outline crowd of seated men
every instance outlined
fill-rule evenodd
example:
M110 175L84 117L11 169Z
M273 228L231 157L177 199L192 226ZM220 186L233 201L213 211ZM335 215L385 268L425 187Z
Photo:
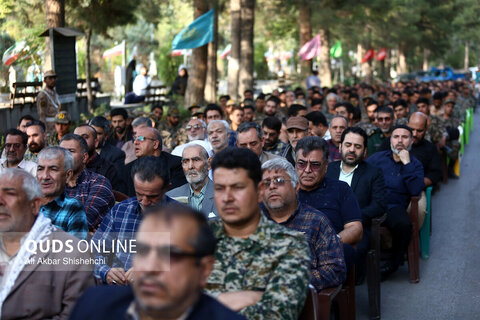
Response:
M372 219L385 215L383 225L391 234L390 254L380 267L382 281L386 280L403 264L412 235L412 223L408 213L411 196L420 196L419 221L425 215L424 188L437 188L444 174L453 179L459 178L454 166L460 154L459 127L466 119L468 110L476 104L478 94L467 81L419 83L412 81L380 86L363 84L279 91L255 96L253 90L245 90L243 100L221 95L218 102L202 106L153 106L150 113L133 114L119 108L75 126L68 112L60 111L54 119L56 134L48 135L44 123L29 115L22 117L16 127L5 131L0 168L0 319L59 319L204 319L208 317L227 319L298 319L311 284L317 292L341 285L353 269L357 285L363 283L366 271L366 258L370 245ZM73 250L33 250L29 245L51 241L69 242ZM103 251L82 252L80 243L104 243ZM114 241L135 241L135 250L119 250Z

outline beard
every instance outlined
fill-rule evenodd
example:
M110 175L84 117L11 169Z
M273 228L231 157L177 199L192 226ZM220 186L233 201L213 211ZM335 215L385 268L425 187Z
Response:
M33 142L29 144L29 150L34 153L37 153L41 151L42 150L44 146L40 146L39 144Z
M398 155L401 150L405 150L410 151L411 149L412 143L410 143L410 145L406 147L402 144L397 144L395 147L391 142L391 151L397 155ZM398 147L401 147L401 149L398 149Z
M342 162L350 166L355 166L361 162L362 161L362 157L361 156L357 156L354 152L350 152L348 153L342 153ZM348 155L349 157L351 155L355 158L352 160L347 159Z
M189 170L186 174L185 176L188 183L193 185L198 184L204 181L208 174L208 170L204 170L200 171L196 170Z

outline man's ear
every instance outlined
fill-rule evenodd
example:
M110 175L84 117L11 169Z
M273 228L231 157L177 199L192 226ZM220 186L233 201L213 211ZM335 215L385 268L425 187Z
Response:
M82 163L85 164L88 162L89 157L88 152L87 152L83 154L82 159Z
M209 170L211 170L211 165L213 158L211 157L210 156L207 160L208 171Z
M38 198L34 198L31 203L31 208L34 216L37 216L39 213L40 208L42 204L42 200L44 200L40 197L36 197Z
M66 171L66 181L67 183L70 182L71 178L72 180L73 175L73 171L74 170L70 169Z
M203 289L205 287L207 283L207 279L213 270L215 259L213 255L209 255L211 256L206 256L201 258L200 263L201 269L201 273L200 275L201 279L200 284Z

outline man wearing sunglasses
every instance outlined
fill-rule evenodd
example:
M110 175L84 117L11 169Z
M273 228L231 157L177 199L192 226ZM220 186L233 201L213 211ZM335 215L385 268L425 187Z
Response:
M230 310L211 297L201 292L206 284L206 280L213 268L216 239L207 224L206 218L200 213L187 207L178 205L168 205L158 209L149 210L139 228L136 238L136 253L133 259L133 266L135 279L131 286L103 286L90 289L80 298L69 319L184 319L188 320L205 319L225 319L240 320L245 318Z
M347 268L351 267L355 261L356 257L356 253L353 246L362 239L362 220L360 208L354 193L348 184L342 181L335 180L325 177L328 166L328 158L329 148L327 143L323 139L313 136L302 138L297 144L296 149L296 171L299 178L300 188L298 198L301 203L311 206L325 214L329 219L336 232L344 244L344 252Z
M378 107L375 114L376 124L378 128L373 131L370 135L368 139L368 156L369 156L378 151L382 150L382 144L389 138L391 134L391 130L394 124L394 111L390 107L384 106L382 107Z
M126 178L127 182L128 190L127 194L130 196L135 196L135 190L133 180L130 174L129 174L137 161L142 158L148 156L154 156L161 159L163 163L169 171L170 175L171 187L174 188L178 187L186 183L185 175L184 175L181 163L181 157L175 156L163 151L162 150L162 136L158 130L150 127L144 126L136 129L136 135L133 137L134 141L135 153L137 159L129 163L125 166L127 174ZM168 190L170 186L166 186Z
M294 168L286 159L279 158L266 161L262 166L262 180L265 186L262 207L263 214L268 218L288 228L304 233L310 247L312 257L311 284L319 291L325 288L337 286L344 282L346 275L346 268L343 253L342 245L327 217L320 211L298 202L297 196L299 188L299 181Z

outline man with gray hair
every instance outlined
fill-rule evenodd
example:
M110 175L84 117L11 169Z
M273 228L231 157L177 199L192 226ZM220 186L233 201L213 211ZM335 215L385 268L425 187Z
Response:
M200 211L210 219L218 219L218 214L214 199L214 192L213 181L209 178L210 160L207 150L200 145L191 142L191 143L185 145L182 155L182 165L185 176L188 183L181 186L166 193L166 195L179 201L188 203L193 208ZM182 196L186 201L181 201Z
M216 154L223 150L227 148L229 144L230 127L227 121L223 120L211 120L208 126L208 138L213 150L213 153Z
M265 186L261 207L264 215L268 218L288 228L303 232L309 244L312 257L311 278L311 284L319 291L325 288L337 286L344 282L346 275L346 269L342 246L340 241L326 216L320 211L299 202L297 197L299 188L299 182L294 168L286 159L278 158L265 162L262 166L262 180Z
M200 145L207 150L210 155L212 152L212 148L206 136L207 134L207 127L206 123L202 120L196 117L192 117L187 124L185 128L186 130L189 142L194 142ZM182 156L183 150L187 144L183 144L175 147L171 154L177 156Z
M125 152L125 164L128 164L138 158L135 154L135 144L134 146L135 141L133 140L129 140L131 141L128 141L123 145L121 150ZM136 117L132 122L132 130L133 136L136 136L136 132L138 129L146 127L150 128L154 127L153 126L152 120L147 117Z
M42 200L42 190L35 177L21 169L16 168L4 170L0 175L0 319L28 319L32 320L49 319L67 319L75 302L79 298L83 291L94 284L91 267L70 261L89 260L89 253L81 253L77 250L79 242L76 238L56 228L47 217L39 213ZM34 245L38 247L40 242L45 243L61 242L65 244L68 240L74 250L69 251L65 250L53 251L51 246L46 250L32 250ZM58 261L58 264L48 263L42 261Z
M263 150L264 142L262 135L262 130L259 124L252 122L244 122L238 127L237 132L237 147L242 148L247 148L253 151L259 158L262 164L269 160L280 157L270 153Z
M326 95L326 108L325 116L326 118L329 123L336 114L335 107L339 101L339 96L332 92Z
M74 162L71 153L66 149L56 146L52 146L43 149L38 156L37 180L40 184L42 192L42 206L39 211L50 219L55 226L81 239L86 239L88 232L88 225L84 207L79 201L66 195L65 188L68 180L72 178Z

